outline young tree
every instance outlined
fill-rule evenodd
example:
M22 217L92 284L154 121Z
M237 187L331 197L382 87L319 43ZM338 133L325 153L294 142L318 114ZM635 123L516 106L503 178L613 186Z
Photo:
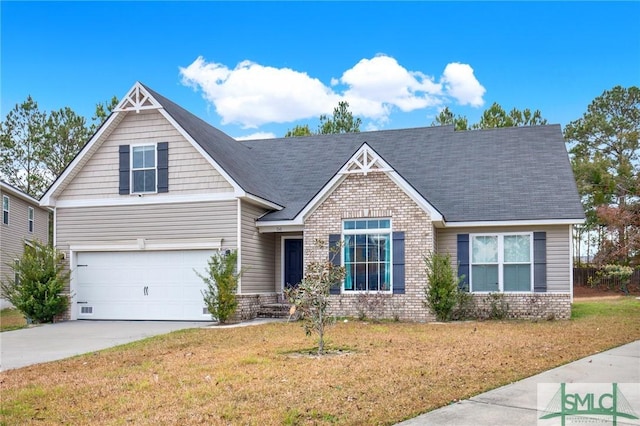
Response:
M431 253L424 257L428 283L425 289L425 306L432 310L438 321L448 321L450 320L458 299L459 284L462 279L457 276L452 266L450 255L437 253Z
M62 254L53 247L33 240L33 246L26 248L23 255L17 263L11 265L13 276L2 277L0 287L6 298L21 312L35 323L50 322L59 314L63 313L67 309L69 301L68 297L62 293L68 284L70 272L65 268L65 262Z
M237 250L233 250L229 254L219 253L214 254L208 261L208 268L205 274L195 271L198 276L204 281L207 287L202 293L204 300L213 319L216 319L220 324L224 324L236 311L238 304L236 295L238 283L243 271L236 272L237 264Z
M637 210L640 199L640 145L639 141L640 129L640 89L635 86L627 88L617 86L606 91L592 101L583 117L568 124L565 129L564 136L570 150L572 164L578 187L587 215L586 229L590 231L604 227L608 231L605 238L599 239L601 243L608 240L615 246L616 250L606 249L611 256L600 255L600 262L629 264L634 257L638 255L637 250L629 247L630 237L637 234L637 226L628 221ZM599 251L604 248L600 244ZM601 206L611 207L606 209Z
M300 312L307 336L315 333L318 337L318 355L322 355L324 351L324 339L326 327L334 323L336 319L329 314L329 300L331 287L338 285L343 281L346 274L345 267L334 265L333 258L325 261L313 262L307 265L306 272L302 281L297 287L292 287L284 292L296 311ZM331 256L339 256L340 246L332 249ZM326 248L324 243L318 242L319 248Z

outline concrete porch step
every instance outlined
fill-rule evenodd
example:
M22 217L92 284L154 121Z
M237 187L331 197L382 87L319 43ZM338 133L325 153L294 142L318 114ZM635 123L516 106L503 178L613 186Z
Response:
M259 309L257 314L258 318L288 318L290 314L290 309L291 305L287 303L274 303L272 304L265 304L261 305Z

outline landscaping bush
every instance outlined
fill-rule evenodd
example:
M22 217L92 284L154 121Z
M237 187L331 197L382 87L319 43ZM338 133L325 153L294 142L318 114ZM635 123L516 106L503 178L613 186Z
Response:
M425 288L425 299L424 303L435 315L437 321L448 321L452 319L452 314L457 303L459 290L458 289L461 278L457 277L453 267L452 268L450 255L446 254L432 253L424 257L426 268L428 284Z
M0 286L5 298L11 302L30 321L36 323L52 322L55 316L65 312L69 304L68 295L64 295L63 291L69 282L70 271L66 270L63 255L53 247L33 240L31 247L27 247L18 262L7 265L13 270L13 277L3 277Z
M201 274L196 270L196 274L207 284L207 289L202 291L203 298L206 305L213 318L222 324L226 323L231 316L235 313L238 305L236 294L239 280L243 271L236 272L237 264L237 250L226 253L215 253L208 261L208 268L205 275Z

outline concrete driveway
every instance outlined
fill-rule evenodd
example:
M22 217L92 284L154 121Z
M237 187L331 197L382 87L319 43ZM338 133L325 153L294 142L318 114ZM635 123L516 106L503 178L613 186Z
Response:
M29 328L0 333L0 371L18 368L34 364L58 360L123 344L182 329L212 326L212 322L180 322L158 321L83 321L69 321L52 324L45 324Z

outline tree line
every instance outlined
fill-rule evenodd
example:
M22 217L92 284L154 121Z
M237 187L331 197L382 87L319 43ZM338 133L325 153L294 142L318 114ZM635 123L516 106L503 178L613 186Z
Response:
M616 86L593 99L583 116L565 125L564 136L578 189L586 214L586 224L576 227L575 254L586 253L587 261L602 265L609 263L631 266L640 265L640 89L635 86L627 87ZM0 145L3 149L0 164L0 178L37 199L73 159L118 103L117 97L96 105L95 115L89 121L68 107L48 113L39 109L36 101L29 96L25 101L15 106L0 124ZM545 125L547 121L539 110L513 108L508 112L497 102L484 111L477 123L469 124L467 117L455 114L447 107L440 111L431 126L452 125L456 131L519 126ZM363 121L352 114L346 101L340 101L331 115L321 115L315 132L308 124L298 125L286 132L285 137L359 132Z

